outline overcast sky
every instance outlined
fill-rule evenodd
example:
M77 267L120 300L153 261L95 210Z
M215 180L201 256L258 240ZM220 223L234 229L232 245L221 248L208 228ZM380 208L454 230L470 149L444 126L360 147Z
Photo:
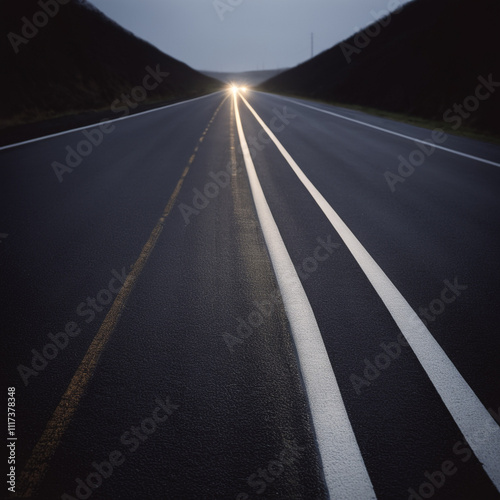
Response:
M137 36L150 42L164 52L199 70L224 71L241 71L292 67L309 58L311 51L311 33L314 33L314 54L318 53L331 47L381 17L383 13L407 2L409 0L89 0L101 11Z

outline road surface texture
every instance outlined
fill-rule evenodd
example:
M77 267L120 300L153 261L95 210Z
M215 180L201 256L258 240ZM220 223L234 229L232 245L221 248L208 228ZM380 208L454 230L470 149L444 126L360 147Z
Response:
M499 361L500 147L423 129L350 110L257 92L229 90L123 119L0 149L2 305L7 387L15 387L15 426L7 442L15 457L15 491L10 497L80 499L411 499L500 499L500 365Z

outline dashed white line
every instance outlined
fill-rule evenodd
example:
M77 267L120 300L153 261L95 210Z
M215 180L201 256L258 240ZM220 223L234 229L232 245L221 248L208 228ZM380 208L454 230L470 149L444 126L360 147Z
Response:
M312 309L268 205L256 172L245 137L238 108L237 94L234 94L237 127L245 164L258 217L280 289L296 349L309 403L327 486L332 499L351 500L364 500L376 498L372 485L342 399L338 385Z
M487 410L418 316L395 286L335 211L307 177L269 128L242 95L242 100L271 139L321 209L344 242L360 266L389 311L391 315L413 350L447 408L488 475L500 492L500 427ZM485 441L477 438L478 430L490 429L489 438Z

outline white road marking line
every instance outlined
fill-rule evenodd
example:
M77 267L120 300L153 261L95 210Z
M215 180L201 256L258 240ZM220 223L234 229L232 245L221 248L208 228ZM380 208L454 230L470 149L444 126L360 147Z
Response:
M345 408L337 382L312 309L268 205L258 178L249 150L244 133L238 108L237 96L235 92L234 98L237 129L257 213L283 300L297 352L309 403L327 486L332 499L356 500L375 499L376 496Z
M444 351L406 300L326 200L307 177L272 132L245 99L241 96L246 105L282 154L333 226L351 252L387 308L416 355L425 371L478 459L495 486L500 492L500 427L486 409L468 384L455 367ZM490 431L486 442L478 437L478 432Z
M51 134L35 138L12 144L5 145L0 147L0 151L35 142L56 137L70 133L76 132L100 126L101 122L92 124ZM115 122L128 119L162 110L166 108L188 103L214 95L224 91L220 91L187 100L181 101L152 109L117 118L105 119L105 123Z
M410 140L414 142L430 146L454 154L487 164L494 165L492 166L500 167L500 163L498 163L479 157L458 151L424 140L419 139L403 134L379 127L362 121L347 117L337 113L301 103L300 101L290 99L279 96L283 99L298 105L324 113L371 128L380 131L406 139Z

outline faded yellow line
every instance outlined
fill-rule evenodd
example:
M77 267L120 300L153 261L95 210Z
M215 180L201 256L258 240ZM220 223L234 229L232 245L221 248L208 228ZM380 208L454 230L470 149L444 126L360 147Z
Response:
M56 409L48 422L42 435L35 447L20 476L18 484L19 495L24 498L31 497L36 491L49 467L52 458L77 408L86 388L96 368L99 358L112 334L124 309L129 296L162 231L165 220L171 211L195 156L192 154L161 216L131 270L85 355ZM213 120L228 97L225 98L217 108L212 117Z

